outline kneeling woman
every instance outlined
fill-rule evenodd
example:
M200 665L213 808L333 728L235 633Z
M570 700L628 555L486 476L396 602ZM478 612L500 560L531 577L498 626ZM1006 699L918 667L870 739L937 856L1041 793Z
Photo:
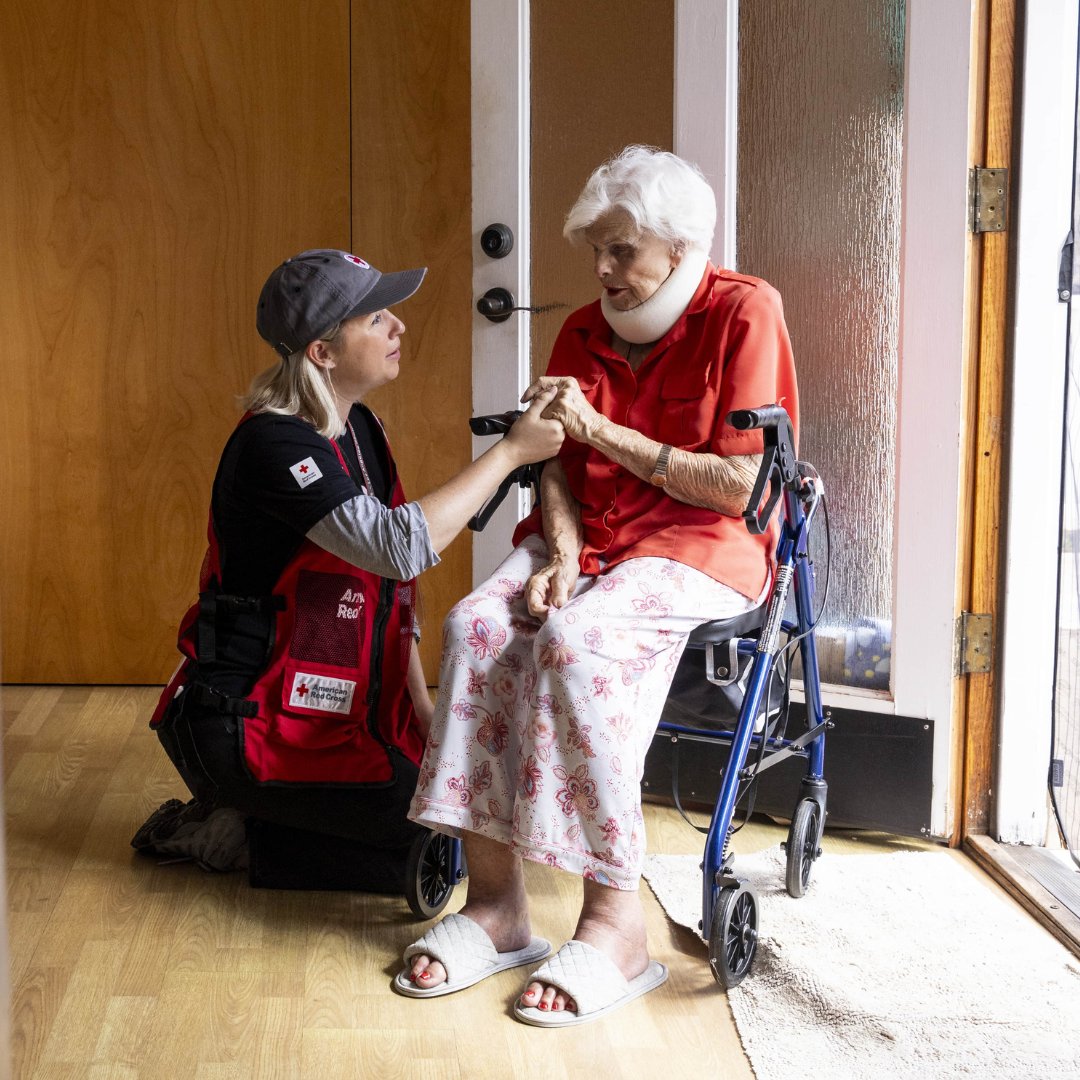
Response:
M405 855L419 827L405 819L432 710L415 642L414 583L511 470L555 455L563 440L562 424L539 416L554 394L534 404L503 440L445 484L415 502L406 502L382 425L361 399L398 376L403 322L387 308L414 294L425 270L382 274L357 256L337 250L314 250L289 259L270 274L259 300L256 326L281 359L254 380L245 402L248 410L224 448L214 484L199 601L184 617L178 641L184 660L162 695L151 725L193 796L191 803L171 800L151 816L131 844L154 854L190 856L217 870L251 863L252 883L302 888L341 887L397 892L403 883Z

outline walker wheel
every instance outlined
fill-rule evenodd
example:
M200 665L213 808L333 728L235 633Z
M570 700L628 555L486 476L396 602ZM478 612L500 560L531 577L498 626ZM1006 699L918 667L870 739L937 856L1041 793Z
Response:
M756 951L758 936L758 906L756 892L746 884L722 888L714 908L709 945L710 966L717 981L727 990L737 986L750 971Z
M430 919L438 915L448 903L456 883L451 877L451 847L453 840L446 835L425 830L413 841L406 864L405 898L412 912L420 919Z
M803 799L798 805L790 825L786 848L786 888L790 896L797 898L803 896L808 886L812 865L820 853L818 842L820 830L820 806L812 799Z

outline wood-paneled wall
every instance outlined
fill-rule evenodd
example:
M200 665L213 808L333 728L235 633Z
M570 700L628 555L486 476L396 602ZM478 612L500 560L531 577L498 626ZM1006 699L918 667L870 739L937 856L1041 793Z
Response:
M454 392L468 384L441 357L468 364L468 329L460 334L450 293L461 291L468 303L468 40L468 4L386 5L367 0L181 0L119 5L102 0L7 0L0 8L0 353L0 446L6 459L0 587L5 682L152 683L164 681L175 662L175 625L194 593L204 546L209 489L221 446L238 415L235 397L273 356L254 331L254 306L261 283L278 260L309 246L354 246L381 267L429 264L430 280L404 313L411 330L403 380L376 405L388 420L410 489L417 494L452 469L467 441L428 425L417 447L401 437L401 416L444 412L459 424L467 409ZM468 555L461 540L440 570L446 594L465 592Z
M470 4L425 0L389 4L378 0L353 0L353 249L383 270L428 266L428 274L419 292L396 310L407 326L399 379L371 396L370 403L386 424L407 495L416 498L453 476L470 461L472 273L471 253L470 62ZM471 538L466 531L442 553L442 563L421 578L422 658L429 685L437 681L441 648L441 623L450 606L471 590Z

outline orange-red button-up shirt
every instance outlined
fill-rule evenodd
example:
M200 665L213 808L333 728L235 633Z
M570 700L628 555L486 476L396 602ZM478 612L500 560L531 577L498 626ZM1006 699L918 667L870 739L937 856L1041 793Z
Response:
M761 431L739 431L725 421L730 411L777 403L787 408L797 438L798 396L792 353L779 293L764 281L709 265L687 310L634 372L627 361L611 349L612 332L602 315L599 300L569 316L554 345L547 375L575 377L591 406L611 420L678 449L724 456L762 454ZM571 492L581 505L584 544L580 556L581 573L595 576L603 566L638 557L662 557L688 564L754 600L766 586L776 538L775 527L762 536L751 535L742 519L685 504L586 445L567 438L559 454ZM543 533L539 507L517 527L515 543L530 533Z

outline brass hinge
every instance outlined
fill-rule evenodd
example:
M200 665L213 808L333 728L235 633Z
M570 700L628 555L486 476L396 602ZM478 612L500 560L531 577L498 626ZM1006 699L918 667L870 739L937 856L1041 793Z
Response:
M989 672L991 668L992 650L992 616L988 614L979 614L968 612L962 612L957 622L957 640L958 674L962 675Z
M971 210L971 228L974 233L1003 232L1006 228L1006 211L1008 199L1008 170L1003 168L974 168L970 170Z

